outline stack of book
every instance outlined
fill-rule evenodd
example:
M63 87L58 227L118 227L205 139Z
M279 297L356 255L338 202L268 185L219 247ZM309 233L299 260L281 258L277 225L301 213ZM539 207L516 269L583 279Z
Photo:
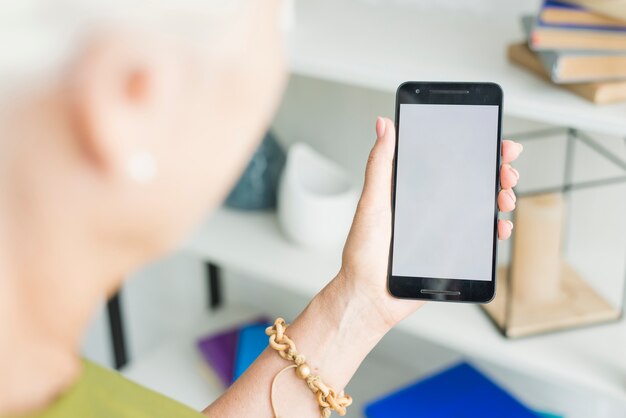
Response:
M526 16L521 20L528 39L524 42L509 45L508 54L510 60L553 82L566 88L595 103L604 104L626 100L626 0L545 0L537 16Z

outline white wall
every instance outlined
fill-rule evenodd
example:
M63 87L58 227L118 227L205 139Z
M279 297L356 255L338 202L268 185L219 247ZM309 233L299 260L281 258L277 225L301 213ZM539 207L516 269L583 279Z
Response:
M460 11L477 15L499 15L503 14L512 15L518 15L524 13L534 13L543 2L542 0L441 0L362 0L369 3L379 4L383 6L386 4L403 4L411 6L418 10L425 11L439 10Z

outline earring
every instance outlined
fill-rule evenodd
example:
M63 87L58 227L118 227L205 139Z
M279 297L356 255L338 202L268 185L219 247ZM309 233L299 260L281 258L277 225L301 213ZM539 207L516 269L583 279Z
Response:
M126 168L128 174L131 179L138 183L147 183L153 180L157 173L157 164L154 156L146 152L139 152L134 154L128 159Z

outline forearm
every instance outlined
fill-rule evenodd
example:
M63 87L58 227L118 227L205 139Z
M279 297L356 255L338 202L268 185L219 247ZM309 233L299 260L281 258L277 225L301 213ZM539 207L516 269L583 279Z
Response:
M389 329L366 299L359 297L358 292L340 278L336 278L318 294L287 330L287 334L295 343L299 352L306 356L306 361L312 369L313 373L319 374L323 381L338 392L343 390L365 357ZM270 401L270 389L273 378L279 371L290 364L279 356L277 352L268 348L262 354L246 372L215 402L205 409L204 413L211 417L247 417L272 416ZM297 377L294 370L287 370L279 379L276 385L274 397L278 413L282 416L319 417L319 410L314 396L308 388L305 382Z

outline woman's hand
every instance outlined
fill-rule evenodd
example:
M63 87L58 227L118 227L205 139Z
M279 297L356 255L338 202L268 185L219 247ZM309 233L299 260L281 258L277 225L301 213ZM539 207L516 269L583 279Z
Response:
M349 235L344 249L342 267L337 279L344 282L355 294L368 300L369 304L377 309L382 321L380 325L388 329L420 307L425 302L419 301L396 299L389 294L386 287L389 248L391 236L391 194L393 161L395 145L395 127L391 120L384 118L378 118L376 124L377 139L368 159L363 190ZM501 190L498 197L498 205L501 212L511 212L515 207L516 198L512 189L517 183L520 174L509 164L518 157L522 150L521 144L506 140L502 143L502 165L500 173ZM498 220L498 234L500 239L509 239L513 227L512 222L507 220Z

